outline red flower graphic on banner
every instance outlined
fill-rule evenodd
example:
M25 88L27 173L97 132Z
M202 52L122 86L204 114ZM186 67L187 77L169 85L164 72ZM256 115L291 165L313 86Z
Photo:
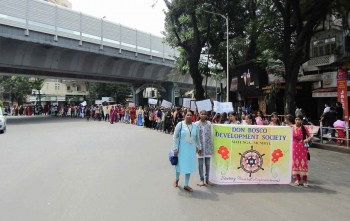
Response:
M229 158L228 155L222 155L222 157L225 161L226 160Z
M273 151L272 156L272 162L275 163L279 160L279 158L283 157L283 152L279 149L277 149Z
M229 152L227 148L227 147L224 146L220 146L218 151L218 155L219 153L223 159L226 160L230 157L228 157Z
M223 156L224 155L228 155L229 153L228 149L224 146L221 146L218 151L219 154Z
M275 163L279 160L276 158L272 158L272 162Z

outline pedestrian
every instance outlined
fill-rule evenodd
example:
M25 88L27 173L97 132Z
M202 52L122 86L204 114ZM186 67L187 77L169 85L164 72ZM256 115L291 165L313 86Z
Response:
M308 128L302 125L302 116L297 116L295 119L295 124L293 128L293 133L292 166L292 175L294 175L296 179L294 183L295 186L299 186L301 178L302 176L303 180L303 185L304 187L308 187L308 183L307 179L308 173L308 150L307 146L311 139L312 139L308 130Z
M115 111L114 106L111 106L110 110L109 111L110 119L110 123L113 124L114 122L114 117Z
M342 106L342 103L340 102L336 102L336 107L335 111L336 113L336 117L337 119L341 118L344 119L344 110Z
M246 111L242 111L242 114L240 115L241 117L241 125L247 125L245 120L246 118L247 112Z
M323 116L322 118L321 116L320 122L324 122L325 124L321 126L328 128L322 128L322 133L325 134L329 131L331 132L331 137L330 142L335 142L335 132L336 132L333 125L336 121L337 119L337 115L334 107L330 107L330 111L325 113Z
M220 117L220 121L219 119L221 125L222 124L228 124L229 122L229 120L227 118L227 113L225 112L223 112Z
M137 125L139 126L143 126L144 111L143 111L141 106L140 106L137 112Z
M258 110L257 115L257 117L255 119L257 125L268 125L268 121L261 110Z
M288 114L286 116L285 114L284 122L286 126L287 126L293 127L294 125L294 121L295 123L294 118L292 115Z
M229 112L228 115L229 120L228 124L239 125L240 123L237 119L237 113L233 111L231 112Z
M86 105L85 116L87 121L89 121L91 113L91 109L87 106Z
M149 127L149 112L148 107L145 107L144 111L143 112L143 118L144 126L145 128Z
M196 171L196 152L201 153L201 146L199 138L199 131L196 124L192 123L192 118L193 112L188 111L185 117L185 120L178 123L176 127L175 127L173 139L174 143L174 155L178 157L178 162L176 166L175 165L176 176L175 180L173 184L174 187L178 187L179 177L180 179L180 173L185 174L184 190L191 192L194 190L188 185L189 183L190 175Z
M126 124L130 124L130 112L129 108L126 108L125 110L124 121Z
M162 121L163 113L161 109L159 108L157 111L156 117L156 121L157 125L156 127L157 131L162 131Z
M271 114L271 121L269 125L270 126L279 126L281 125L278 117L278 113L274 112L272 113Z
M166 133L170 134L172 129L171 127L172 125L172 121L173 117L171 113L171 111L169 108L166 114L165 113L164 126L164 133Z
M246 125L257 125L256 120L254 119L256 119L254 115L252 114L247 114L245 119Z
M109 121L109 115L110 117L109 110L109 106L105 105L104 107L103 105L103 109L105 116L104 121L108 121L107 120Z
M131 124L136 124L136 120L135 122L136 116L136 112L135 107L131 107L130 112Z
M202 151L199 152L197 156L198 160L198 168L199 172L200 180L199 186L205 186L204 179L205 178L206 183L211 186L212 184L209 180L210 164L210 160L213 153L212 133L211 124L207 119L207 113L205 110L201 110L203 111L200 111L200 120L195 123L196 124L199 131L199 136L200 146L202 147ZM205 177L204 176L203 171L203 162L205 165Z

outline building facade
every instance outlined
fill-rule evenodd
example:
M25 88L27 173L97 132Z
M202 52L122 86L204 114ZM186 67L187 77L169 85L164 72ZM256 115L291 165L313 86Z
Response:
M54 103L65 104L74 104L76 105L84 101L89 94L85 82L69 80L46 79L40 92L36 90L32 90L32 95L28 97L27 102L33 103L34 102L39 102L39 95L42 104L50 104Z

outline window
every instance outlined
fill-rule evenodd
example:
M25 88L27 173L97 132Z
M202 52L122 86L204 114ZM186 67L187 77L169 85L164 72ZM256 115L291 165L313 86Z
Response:
M76 86L77 91L81 91L81 86L79 85Z
M330 55L331 53L331 45L329 44L328 43L325 47L325 51L326 55Z
M320 46L319 49L319 56L323 56L324 54L324 50L323 46Z
M55 90L60 90L60 83L55 83Z
M336 38L335 37L331 37L326 39L314 41L313 44L313 57L315 57L327 55L331 55L331 54L335 53L336 45L335 40L336 42Z
M71 87L69 86L67 86L67 91L70 91L71 89Z
M313 57L318 57L318 47L314 47L313 50Z

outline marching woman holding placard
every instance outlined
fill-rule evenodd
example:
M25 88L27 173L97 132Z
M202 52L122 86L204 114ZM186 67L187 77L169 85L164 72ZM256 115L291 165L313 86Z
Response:
M175 168L176 174L176 178L173 184L174 187L178 187L180 173L185 174L184 190L191 192L194 190L188 186L189 181L191 173L196 172L196 152L201 153L201 146L200 142L198 126L192 122L192 118L193 112L188 111L185 116L185 120L177 124L175 129L173 138L174 144L174 155L178 157L178 162Z

